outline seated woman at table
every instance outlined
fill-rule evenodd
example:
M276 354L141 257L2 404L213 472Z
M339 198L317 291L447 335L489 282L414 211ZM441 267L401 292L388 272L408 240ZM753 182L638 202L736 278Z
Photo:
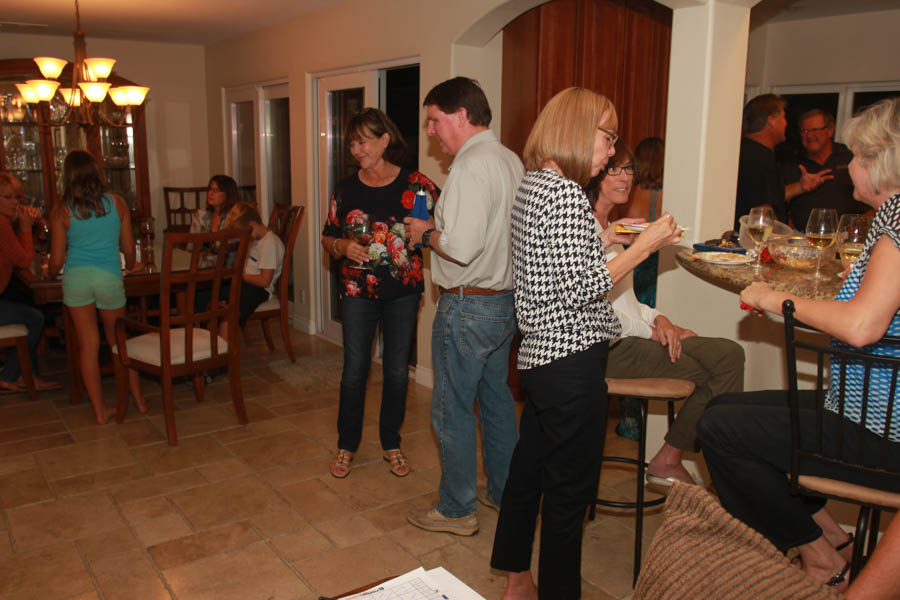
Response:
M239 326L243 328L247 319L259 305L268 300L274 292L275 284L282 271L285 248L279 236L264 225L255 205L247 202L239 202L232 207L224 222L224 229L251 228L251 244L247 255L242 278L239 309ZM202 311L208 305L211 293L209 288L197 290L195 298L195 307ZM230 292L230 285L226 282L220 289L219 300L227 300ZM220 325L218 335L227 339L228 323L224 322Z
M28 296L13 285L11 281L13 270L17 268L30 268L35 256L32 237L32 227L35 209L19 205L24 196L24 189L20 181L7 172L0 172L0 325L24 325L28 331L27 336L32 368L37 369L37 357L36 350L44 325L44 314L34 306ZM0 392L25 392L17 350L13 348L6 353L0 378ZM58 389L62 386L57 382L41 380L35 376L35 385L38 390Z
M617 282L607 298L622 324L620 340L610 345L606 377L621 378L666 377L690 380L696 384L693 394L687 399L667 433L662 447L650 461L647 472L647 483L658 491L667 492L675 479L690 483L696 482L682 464L683 452L698 452L696 424L710 400L718 394L743 391L744 354L741 346L729 339L698 337L694 331L676 326L658 311L639 301L633 289L633 277L630 272ZM604 242L607 259L611 260L625 251L619 239L633 236L615 236L615 226L610 227L609 216L614 209L627 204L634 180L634 157L626 144L620 140L615 144L615 153L587 196L593 207L596 228Z
M238 187L234 179L227 175L214 175L209 182L207 193L207 202L205 207L198 208L193 214L190 229L190 233L203 233L219 231L225 228L226 217L231 209L239 200L239 194Z
M798 547L803 569L812 580L842 589L846 584L851 542L823 508L824 500L791 495L785 475L789 468L791 438L787 391L767 391L720 396L707 408L698 425L701 445L716 489L724 508L768 538L781 550ZM809 300L774 290L760 281L743 290L740 300L758 310L779 314L786 298L794 302L798 319L831 335L833 344L858 347L869 353L887 354L890 350L878 341L885 335L900 336L900 198L900 98L879 101L850 120L845 136L855 156L848 169L854 184L854 197L877 209L863 250L835 300ZM860 440L858 427L861 390L852 384L845 385L845 416L839 418L835 404L840 382L832 379L825 404L825 431L835 431L829 423L841 418L845 420L843 446L848 455L855 455L860 445L867 448L881 447L885 412L891 400L887 394L869 399L865 436ZM888 447L887 469L900 471L900 398L895 397ZM801 392L800 423L802 437L809 440L815 427L814 391ZM891 485L859 476L853 483L874 487ZM890 374L872 372L873 381L884 375L884 390L890 390ZM823 466L808 475L837 476ZM837 477L850 477L842 471Z
M63 164L63 197L51 213L51 252L48 273L53 277L63 269L63 302L69 311L77 334L82 377L99 424L105 424L115 415L115 408L105 405L102 394L99 361L99 338L97 309L103 322L104 335L111 348L115 345L114 332L116 318L125 315L126 300L122 278L122 269L119 252L123 251L126 269L131 269L135 262L135 250L129 208L122 199L109 193L100 168L92 155L86 151L77 149L69 152ZM129 389L139 411L145 413L147 408L140 390L138 372L129 369Z

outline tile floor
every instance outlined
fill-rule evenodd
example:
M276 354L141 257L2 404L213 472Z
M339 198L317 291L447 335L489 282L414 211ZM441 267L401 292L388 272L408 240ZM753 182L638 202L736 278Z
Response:
M505 578L488 566L497 513L478 505L481 532L469 538L420 531L405 522L406 508L432 503L441 470L428 416L430 389L411 384L402 446L414 469L406 478L395 478L381 459L377 425L381 371L373 365L362 445L348 478L339 481L327 473L335 445L341 349L319 338L295 334L298 362L291 365L282 349L269 354L257 328L251 330L254 343L242 347L242 380L250 425L238 426L224 376L208 387L206 402L198 404L185 384L176 385L178 447L167 446L157 383L150 379L142 381L152 411L143 417L132 408L124 424L95 425L89 404L70 405L66 393L44 393L34 404L20 394L0 397L0 599L61 599L310 599L335 594L418 567L444 566L487 599L500 598ZM633 516L605 511L585 527L583 563L585 599L628 598L631 593ZM634 472L614 467L605 470L601 484L612 497L633 489ZM43 374L63 379L61 351L51 351ZM634 454L635 444L610 434L607 452ZM662 516L657 508L645 527L645 549ZM113 399L113 381L104 381L108 402Z

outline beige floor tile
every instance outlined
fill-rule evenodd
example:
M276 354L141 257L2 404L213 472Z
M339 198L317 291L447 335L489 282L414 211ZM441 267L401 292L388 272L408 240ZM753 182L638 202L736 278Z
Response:
M128 482L146 478L150 475L142 465L131 464L123 467L84 474L65 478L50 482L50 487L57 496L75 495L98 489L103 489Z
M53 494L39 468L32 468L0 476L0 507L7 508L43 501L52 498Z
M315 479L281 488L280 493L290 501L302 517L313 524L347 516L353 513L353 509L320 480Z
M141 550L134 550L100 559L91 564L91 568L97 579L105 598L112 600L131 600L137 598L149 600L169 600L171 596L168 592L145 552Z
M165 473L217 462L233 458L234 454L211 435L181 438L177 446L169 446L166 442L162 442L138 448L133 448L132 452L139 463L143 465L152 473Z
M26 471L38 466L32 454L19 455L0 458L0 476L7 475L21 471Z
M254 516L250 520L251 524L261 533L264 538L270 538L308 527L309 523L299 515L296 511L291 508L280 509Z
M57 421L27 426L0 430L0 444L53 435L58 435L67 431L64 424L58 420Z
M335 546L323 534L309 525L303 528L286 534L272 537L270 541L280 556L291 563L335 551Z
M139 541L127 526L82 538L76 541L88 562L92 562L103 557L142 547Z
M214 482L250 474L251 470L247 465L240 460L232 458L210 464L198 466L197 469L208 481Z
M604 519L595 526L587 529L583 539L583 554L592 558L582 561L582 577L596 587L613 596L619 598L631 592L633 563L633 531L614 519Z
M327 473L331 455L331 453L323 453L318 456L287 465L278 465L261 471L260 475L276 489L280 488L306 480L321 477Z
M227 552L250 545L261 539L248 522L239 522L215 528L179 538L148 546L148 552L159 569L166 570L220 553Z
M332 595L356 588L385 577L403 574L419 566L419 562L386 536L370 540L358 545L327 553L295 563L296 568L318 593ZM348 565L353 565L353 569L347 569Z
M180 515L176 513L144 521L134 526L134 529L143 546L151 546L190 535L195 532L190 526Z
M147 478L111 487L110 490L117 502L122 504L150 497L158 496L194 487L205 485L208 481L195 469L185 469L185 470Z
M86 567L74 544L70 543L62 543L37 550L0 558L0 598L15 600L44 600L69 598L94 591L94 586Z
M75 441L70 433L63 433L55 435L28 439L19 441L0 444L0 458L32 453L47 449L72 445Z
M272 489L256 476L247 476L171 494L170 498L179 508L195 528L201 530L222 524L246 519L259 514L286 507L285 503Z
M419 558L439 548L456 542L455 535L425 531L406 522L407 523L398 528L393 529L387 533L388 536L411 555L417 558Z
M321 453L321 449L315 441L303 433L294 429L263 437L250 439L229 445L229 449L246 463L255 469L262 469L277 465L294 463Z
M7 514L16 550L26 550L54 544L62 540L73 540L122 527L125 523L105 492L94 492L84 495L67 497L38 504L9 509Z
M400 478L390 474L388 463L379 459L372 463L355 467L349 476L343 479L338 479L331 477L323 477L322 481L338 496L355 510L366 510L424 494L433 489L430 483L419 477L415 471L404 477Z
M204 402L204 404L188 409L177 411L175 421L177 435L180 443L185 439L193 436L206 434L231 428L240 427L233 407L224 405L215 405ZM166 431L163 416L149 417L154 425L162 431Z
M140 500L130 503L121 505L120 510L128 522L133 526L157 518L177 513L177 510L171 502L165 497L155 497Z
M99 440L74 444L65 448L52 449L37 453L36 458L48 480L53 481L79 475L117 468L135 464L135 460L122 440L115 438L108 438Z
M328 538L337 549L355 545L365 541L382 535L382 531L362 516L354 515L346 518L341 518L316 524L316 528Z
M60 417L49 402L40 401L36 403L31 402L9 406L0 407L0 424L2 424L2 430L12 430L52 423L57 425L60 421ZM0 442L6 442L5 436L9 433L0 434Z
M432 504L438 497L436 493L431 492L413 497L396 503L383 506L362 513L368 520L383 531L388 532L405 526L408 522L406 516L409 508L425 506Z
M165 576L177 597L199 600L291 600L309 595L310 590L290 568L263 542L233 552L209 557L202 560L165 571Z
M158 429L151 421L142 418L140 419L123 423L119 426L118 435L125 443L129 447L149 444L166 440L165 430Z

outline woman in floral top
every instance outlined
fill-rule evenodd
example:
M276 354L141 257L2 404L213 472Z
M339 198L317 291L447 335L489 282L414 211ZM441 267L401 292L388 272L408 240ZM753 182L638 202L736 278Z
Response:
M344 357L338 423L338 451L330 467L332 476L342 478L349 474L351 461L361 441L366 386L376 325L380 322L384 338L383 365L384 376L380 420L380 435L384 459L390 463L392 473L401 477L409 473L410 467L400 449L399 429L404 419L408 378L408 361L416 331L417 310L424 289L422 251L408 249L403 218L410 215L417 192L425 192L430 213L441 191L424 175L398 166L406 145L395 124L382 111L368 107L352 117L347 126L350 152L360 165L358 173L341 181L333 192L322 236L322 247L340 262Z

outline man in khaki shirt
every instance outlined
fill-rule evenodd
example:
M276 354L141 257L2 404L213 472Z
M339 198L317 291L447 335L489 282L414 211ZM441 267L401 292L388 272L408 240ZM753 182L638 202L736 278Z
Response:
M454 157L433 221L406 218L412 243L422 243L432 250L431 277L441 292L432 331L434 382L431 417L437 436L442 466L439 501L433 508L414 508L408 512L408 522L423 529L469 536L477 532L476 499L496 510L500 503L517 434L513 399L507 384L510 343L516 329L510 245L510 215L515 192L524 171L521 161L513 152L501 145L489 128L491 113L485 94L474 80L459 76L435 86L426 96L427 134L435 138L443 151ZM477 401L482 433L484 469L488 478L486 489L477 490L476 421L474 406Z

